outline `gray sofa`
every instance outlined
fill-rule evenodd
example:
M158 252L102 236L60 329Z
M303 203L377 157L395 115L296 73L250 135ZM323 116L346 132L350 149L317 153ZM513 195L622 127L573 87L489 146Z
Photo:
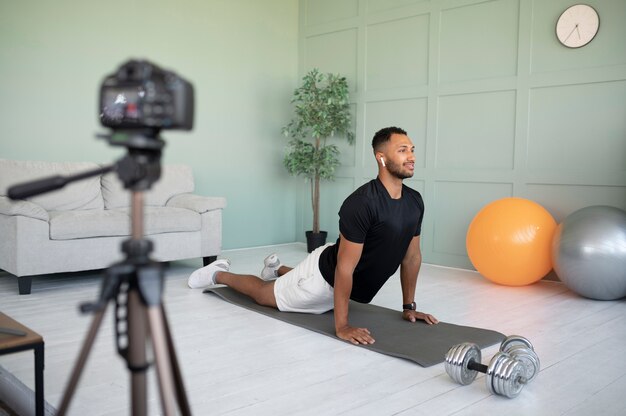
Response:
M54 175L64 176L98 168L99 164L86 162L52 162L20 161L0 159L0 268L18 277L19 294L30 294L33 275L101 269L123 259L120 244L130 236L130 205L131 193L125 189L114 172L72 183L59 190L13 202L6 196L8 187L17 183ZM183 259L203 257L205 265L221 253L222 211L227 203L222 197L205 197L194 194L194 181L190 167L182 165L165 165L160 178L145 195L144 235L154 243L153 259L164 262Z

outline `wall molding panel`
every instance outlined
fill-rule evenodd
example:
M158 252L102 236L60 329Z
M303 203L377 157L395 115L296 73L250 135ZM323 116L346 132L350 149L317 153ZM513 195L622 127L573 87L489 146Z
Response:
M406 129L416 146L416 168L414 177L406 183L421 192L426 202L426 214L422 230L422 248L425 262L472 269L464 247L467 227L479 209L493 200L511 196L527 197L545 206L559 222L575 210L591 205L612 205L626 210L626 49L622 40L626 39L626 3L622 0L587 0L600 13L601 27L598 36L587 46L577 49L564 48L556 39L554 26L560 13L573 3L567 0L319 0L300 0L300 76L315 66L324 72L341 72L349 78L357 139L354 149L342 144L341 150L349 153L346 164L339 168L336 182L326 184L322 226L333 240L338 236L337 214L341 201L354 189L376 176L377 168L371 152L371 138L377 129L394 124ZM302 193L300 232L309 229L308 193Z

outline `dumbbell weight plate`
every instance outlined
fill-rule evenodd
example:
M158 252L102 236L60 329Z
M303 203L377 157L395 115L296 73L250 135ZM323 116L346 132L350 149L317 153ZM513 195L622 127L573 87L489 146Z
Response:
M498 377L499 389L501 394L509 398L514 398L518 396L525 384L525 369L522 363L514 359L512 359L507 361L504 366L503 371L500 377Z
M454 346L447 352L445 359L445 369L449 376L455 381L460 384L465 385L471 384L477 376L477 371L469 369L468 365L470 361L480 363L482 358L480 349L476 344L470 343L463 343Z
M499 390L496 385L496 380L501 371L500 368L504 360L508 359L508 355L506 353L498 352L492 358L489 363L486 375L486 385L489 391L493 394L499 394Z
M530 349L534 351L534 348L531 342L527 338L517 335L511 335L507 337L501 344L500 349L501 352L509 353L510 348L520 345Z
M458 344L453 346L452 346L446 354L445 358L444 365L446 372L455 382L460 383L459 378L460 377L456 368L461 366L458 356L458 351L460 347L461 349L462 344Z
M491 360L487 371L486 384L489 391L494 394L504 396L509 398L513 398L517 396L523 388L525 384L524 372L524 368L522 363L514 359L507 354L502 352L497 352Z
M511 357L521 362L522 362L525 372L524 376L527 380L527 383L531 382L538 375L540 368L540 362L539 358L536 353L532 350L524 346L520 345L516 345L508 348Z

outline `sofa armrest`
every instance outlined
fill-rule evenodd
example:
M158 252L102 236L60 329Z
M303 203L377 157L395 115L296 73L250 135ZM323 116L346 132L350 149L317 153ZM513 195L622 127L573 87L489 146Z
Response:
M226 199L222 197L207 197L189 193L179 194L174 196L167 201L166 206L169 207L185 208L196 212L200 214L217 209L222 209L226 207Z
M45 221L49 220L48 212L39 205L30 201L24 200L20 200L14 201L5 196L0 196L0 214L11 216L24 216Z

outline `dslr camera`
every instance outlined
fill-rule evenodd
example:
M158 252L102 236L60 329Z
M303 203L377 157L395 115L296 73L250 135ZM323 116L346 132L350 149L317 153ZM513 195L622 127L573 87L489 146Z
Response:
M101 85L99 102L100 106L100 119L103 126L118 130L133 130L146 129L158 131L164 129L190 130L193 128L194 100L193 88L191 84L173 72L164 70L147 61L139 60L130 60L124 64L114 73L106 77Z

